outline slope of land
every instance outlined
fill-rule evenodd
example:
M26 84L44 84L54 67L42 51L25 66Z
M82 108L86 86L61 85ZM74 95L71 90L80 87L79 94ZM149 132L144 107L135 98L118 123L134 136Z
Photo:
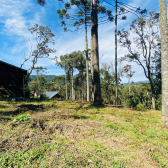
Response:
M86 167L90 168L101 167L110 167L119 168L126 167L137 168L142 167L147 168L164 167L168 167L168 129L161 122L161 112L149 110L143 112L134 110L127 108L117 108L109 105L102 107L93 107L90 103L82 102L58 101L47 101L39 102L31 101L24 103L4 101L0 101L0 162L2 168L11 167L54 167Z

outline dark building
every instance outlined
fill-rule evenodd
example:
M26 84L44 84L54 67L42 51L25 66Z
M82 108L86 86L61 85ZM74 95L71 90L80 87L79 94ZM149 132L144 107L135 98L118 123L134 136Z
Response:
M0 97L24 97L25 93L24 92L24 86L26 82L25 78L27 74L27 70L25 70L4 62L2 61L0 61Z

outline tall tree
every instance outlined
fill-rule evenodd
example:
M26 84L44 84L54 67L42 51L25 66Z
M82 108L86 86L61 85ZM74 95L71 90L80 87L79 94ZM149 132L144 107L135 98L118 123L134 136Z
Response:
M65 69L65 79L66 93L66 100L68 100L68 95L67 90L68 92L67 84L67 80L68 66L68 62L67 57L68 59L68 54L64 55L61 55L60 57L60 61L58 61L57 60L56 65L60 66L60 67Z
M61 66L61 67L65 68L65 75L67 80L68 78L68 80L71 85L71 99L74 100L75 100L75 96L74 83L74 70L77 69L78 69L79 73L80 72L82 68L82 72L83 70L83 66L84 66L82 62L86 60L83 60L83 53L80 51L76 51L72 52L72 53L60 56L60 62L57 61L57 65ZM66 84L67 86L67 82L65 82Z
M88 38L87 34L88 30L88 26L90 26L91 15L91 2L87 0L70 0L70 2L65 3L65 9L60 10L60 9L57 10L57 14L58 12L60 18L64 20L61 23L62 26L66 26L64 27L64 31L71 31L71 32L79 30L83 28L85 28L85 43L86 61L86 72L87 90L87 101L89 101L89 66L88 47ZM98 8L98 14L102 15L103 13L104 15L99 17L99 24L105 23L105 22L109 21L113 21L112 11L108 10L103 6L99 5ZM74 30L70 30L72 29L72 25L76 27L76 29ZM68 25L71 29L67 28ZM64 1L60 0L58 1L62 1L62 2ZM107 15L107 19L106 17Z
M99 68L99 61L98 44L98 10L97 10L99 2L96 0L91 0L91 48L92 46L91 53L91 62L92 80L92 90L94 99L94 103L95 105L100 104L102 104L101 93L100 83ZM43 6L46 3L45 0L37 0L38 3Z
M117 62L118 64L117 57L117 35L118 23L117 25L118 19L124 20L128 19L127 18L126 14L131 13L138 16L138 14L143 14L147 12L147 10L145 9L143 10L139 8L135 7L134 7L123 2L117 0L113 0L114 4L109 2L105 0L102 1L106 2L109 6L110 5L115 8L115 76L116 92L116 105L118 105L118 75L117 77L118 71L117 73L118 69L118 65ZM120 16L122 17L119 17Z
M102 103L101 92L100 81L99 64L99 56L98 39L98 16L97 11L98 1L96 0L92 0L91 3L92 8L91 13L91 60L92 68L91 66L92 72L92 90L94 98L94 104L97 105L101 105Z
M33 81L37 81L37 91L39 91L39 72L45 72L47 69L41 66L39 67L34 67L34 69L36 72L37 73L36 80Z
M167 13L167 5L166 0L159 0L160 14L160 22L161 40L161 59L162 83L162 121L164 121L168 127L168 36Z
M115 74L116 88L116 105L118 105L118 87L117 72L117 20L118 16L117 3L119 1L116 0L115 5Z
M85 78L86 80L86 86L87 84L87 73L85 77L84 73L85 69L87 72L86 67L86 58L84 57L85 53L85 51L81 52L82 51L78 51L76 57L76 68L79 72L77 78L78 82L80 85L81 89L80 89L82 92L81 96L82 98L82 102L83 100L84 94ZM87 92L87 87L86 89L86 94ZM86 95L86 99L87 97L89 95Z
M29 60L32 60L32 65L28 74L28 78L32 72L33 71L38 60L38 59L43 58L49 58L50 53L54 53L57 51L53 48L51 48L47 45L50 44L54 44L54 42L53 37L55 36L47 26L40 26L37 24L35 24L34 27L28 29L33 36L35 41L36 41L36 46L34 50L32 50L33 46L31 46L31 51L29 57L25 58L25 59L22 65L21 64L21 68L25 62Z
M125 60L135 62L142 67L145 75L149 81L151 89L152 95L152 108L155 109L155 91L153 81L153 75L152 70L154 66L153 62L155 59L154 55L155 51L155 50L159 49L159 37L158 20L159 16L158 14L154 12L150 12L150 16L151 17L147 18L143 15L139 18L132 22L130 26L130 30L125 31L123 28L123 30L118 32L118 34L120 38L119 40L121 45L122 46L127 48L129 53L125 55L126 56L122 59ZM133 50L132 45L132 43L130 37L130 32L134 33L134 44L136 44L137 50Z

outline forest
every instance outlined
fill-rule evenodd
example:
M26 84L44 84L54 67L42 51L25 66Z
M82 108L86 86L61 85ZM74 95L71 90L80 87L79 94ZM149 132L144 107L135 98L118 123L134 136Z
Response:
M91 1L71 1L64 4L65 9L58 9L57 12L59 16L61 24L64 28L64 32L71 31L77 31L80 29L85 28L85 50L81 51L79 50L68 53L57 58L50 58L49 54L55 52L55 49L49 48L48 43L54 43L53 39L54 35L48 27L36 25L28 29L35 38L36 36L37 48L31 52L30 56L26 58L23 64L28 60L31 59L33 63L28 76L35 70L38 76L33 81L29 82L29 88L30 92L58 91L62 98L68 100L74 100L91 101L96 105L100 105L104 103L115 105L119 105L143 110L146 109L156 109L161 110L162 105L161 100L161 47L159 25L159 14L152 11L148 11L139 7L135 8L123 3L116 1L115 8L115 15L112 15L112 11L99 4L96 10L96 22L91 16ZM100 22L112 22L115 21L115 58L114 62L103 63L99 69L98 38L98 34L97 29ZM52 81L47 82L45 78L38 73L48 71L43 67L36 67L37 59L46 58L54 60L56 65L60 67L65 71L63 75L55 77ZM133 84L132 78L136 72L132 70L132 63L134 63L141 67L148 82L145 84ZM137 18L138 19L133 20L128 29L117 30L117 16L124 22L127 18L127 14L133 11ZM117 46L125 48L127 52L123 57L117 58ZM91 25L91 35L92 39L91 44L91 49L88 48L88 29ZM123 77L126 77L128 81L128 87L121 83ZM81 8L75 11L76 13L71 16L70 12L75 6ZM45 7L45 1L38 1L39 4Z

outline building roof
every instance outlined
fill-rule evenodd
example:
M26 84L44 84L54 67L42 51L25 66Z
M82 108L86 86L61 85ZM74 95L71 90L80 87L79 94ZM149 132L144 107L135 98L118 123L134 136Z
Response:
M57 94L58 94L58 91L52 91L48 92L45 92L46 97L50 99L51 98Z
M11 66L15 68L19 69L23 71L26 71L27 73L27 70L20 68L11 64L4 62L0 60L0 62L9 66Z

